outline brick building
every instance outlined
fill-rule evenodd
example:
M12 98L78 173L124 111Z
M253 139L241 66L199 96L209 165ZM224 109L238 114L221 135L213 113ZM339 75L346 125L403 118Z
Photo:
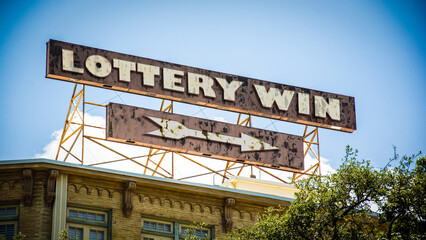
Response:
M27 239L57 239L60 231L66 228L72 236L77 235L79 239L131 239L154 240L177 240L185 237L185 230L194 222L205 223L206 227L196 230L196 234L202 239L222 239L230 229L244 225L252 225L256 220L258 214L264 211L265 207L281 205L288 206L293 198L237 189L203 184L199 184L114 170L44 159L0 161L0 234L6 234L8 239L19 231L25 234Z

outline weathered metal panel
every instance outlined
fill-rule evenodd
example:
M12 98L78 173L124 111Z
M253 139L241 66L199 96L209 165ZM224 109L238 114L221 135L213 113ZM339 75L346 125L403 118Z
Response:
M119 53L58 41L50 40L47 44L47 66L46 77L94 86L188 103L276 119L348 132L352 132L356 129L355 106L355 101L352 97L275 83L197 68Z
M201 156L205 156L225 160L236 161L297 172L303 171L303 148L302 137L232 124L191 117L118 104L110 103L107 107L107 140L127 143Z

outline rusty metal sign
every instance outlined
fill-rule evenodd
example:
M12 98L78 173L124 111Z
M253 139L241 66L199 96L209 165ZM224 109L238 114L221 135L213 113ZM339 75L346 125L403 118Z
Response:
M223 73L119 53L78 45L54 40L50 40L47 44L47 64L46 77L72 82L171 100L270 118L348 132L356 131L355 102L353 97L302 88Z
M302 137L232 124L157 111L113 103L107 105L106 140L132 144L160 149L225 160L241 162L296 172L303 170L303 150Z

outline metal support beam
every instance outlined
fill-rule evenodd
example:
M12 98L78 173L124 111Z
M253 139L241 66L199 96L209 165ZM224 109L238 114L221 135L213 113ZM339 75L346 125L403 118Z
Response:
M78 87L78 84L75 84L71 98L63 130L55 159L58 160L61 149L65 151L66 155L63 161L67 161L66 160L70 154L72 156L83 164L84 149L80 157L78 157L71 153L74 146L77 140L82 132L84 133L84 106L83 109L83 114L80 114L79 107L81 102L84 101L84 94L85 88L83 84L81 90L77 91ZM76 116L76 112L78 117L82 124L76 129L72 131L72 125L75 125L74 116ZM73 141L69 150L66 149L65 144L74 137ZM84 148L84 142L82 142L82 148ZM74 136L77 132L78 134Z
M313 130L312 130L308 132L308 126L306 125L304 130L303 137L303 141L305 144L306 148L304 152L304 159L306 159L306 156L310 153L308 152L312 153L315 159L316 160L314 164L307 169L301 173L293 173L292 182L292 183L298 179L299 178L305 175L314 175L316 174L321 175L320 166L320 155L319 136L318 127L313 127Z
M123 161L130 161L140 166L144 174L158 175L167 178L175 178L175 152L158 150L150 147L148 155L136 156L132 157L119 151L108 145L109 141L104 137L88 136L84 134L86 127L105 131L106 127L86 124L85 119L85 103L95 107L106 108L105 102L102 104L91 102L86 100L86 87L83 85L75 84L68 109L63 131L61 137L56 156L57 161L61 156L62 161L66 161L70 156L82 164L86 164L85 155L85 139L113 152L123 158L119 159L109 160L88 164L92 166L113 163ZM180 161L185 159L208 170L208 172L191 176L181 176L180 179L185 179L203 176L209 174L217 174L222 177L222 182L232 176L241 176L245 167L250 167L250 177L255 178L254 169L259 169L259 173L263 172L282 182L288 183L272 171L267 171L264 167L245 163L226 161L225 169L217 170L200 163L189 156L177 153L180 158L176 159ZM318 161L301 173L293 173L292 182L305 175L320 174L320 160L319 147L318 126L311 129L306 126L302 137L306 147L304 151L304 159L310 152L313 156ZM237 120L237 125L252 127L251 115L245 115L240 113ZM160 111L173 113L173 101L163 99L161 104ZM81 153L76 150L77 142L81 143ZM143 165L140 158L146 158ZM60 155L63 150L64 154Z

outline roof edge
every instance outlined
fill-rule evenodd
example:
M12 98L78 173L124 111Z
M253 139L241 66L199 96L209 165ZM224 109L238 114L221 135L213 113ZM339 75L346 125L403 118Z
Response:
M258 202L261 198L276 201L281 201L289 203L295 200L294 199L285 197L250 191L228 188L219 186L200 183L196 183L166 178L135 173L111 169L66 162L65 162L43 158L37 158L33 159L5 160L0 160L0 168L4 170L6 165L15 165L18 167L25 164L38 165L33 167L45 168L49 168L51 167L41 165L53 165L52 168L59 167L71 168L99 173L107 173L115 176L112 178L123 179L123 176L140 179L141 182L146 181L152 181L160 183L166 183L170 185L175 185L190 191L195 191L193 187L200 189L205 189L212 193L211 191L226 193L229 193L233 195L237 195L243 198L248 197L252 200L256 201L253 197L258 199Z

